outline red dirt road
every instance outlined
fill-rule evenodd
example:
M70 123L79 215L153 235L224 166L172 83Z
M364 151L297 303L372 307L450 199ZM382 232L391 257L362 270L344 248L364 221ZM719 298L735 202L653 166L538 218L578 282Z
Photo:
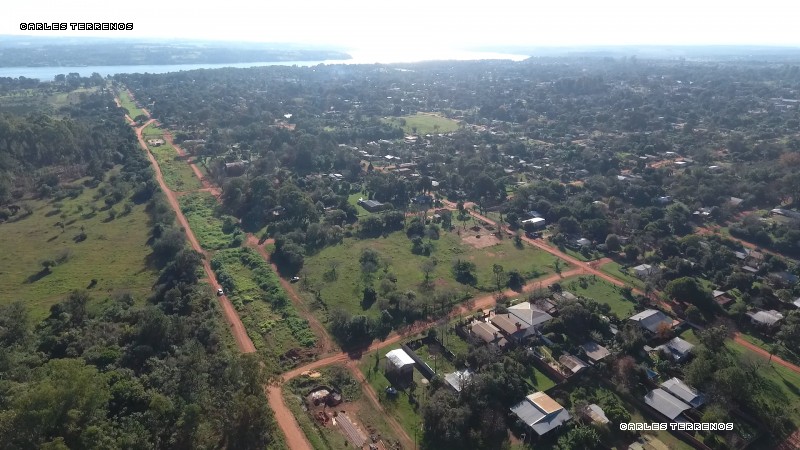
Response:
M202 263L206 275L214 290L221 288L211 268L205 253L196 238L181 210L175 194L167 187L160 168L156 160L147 147L142 135L143 129L154 121L150 119L143 125L135 130L139 144L146 153L155 171L156 178L170 205L176 213L177 220L184 230L192 248L204 256ZM252 353L256 350L232 304L225 295L217 297L224 316L231 328L232 333L241 352L246 353Z
M734 333L733 340L737 343L767 359L771 358L769 352L747 341L741 337L741 333L737 332ZM800 366L795 365L776 356L772 356L771 361L785 367L794 372L800 374Z
M279 386L269 385L264 388L270 408L274 411L275 417L279 427L283 430L288 448L292 450L313 450L313 448L302 431L296 419L286 405ZM296 430L288 434L287 430Z

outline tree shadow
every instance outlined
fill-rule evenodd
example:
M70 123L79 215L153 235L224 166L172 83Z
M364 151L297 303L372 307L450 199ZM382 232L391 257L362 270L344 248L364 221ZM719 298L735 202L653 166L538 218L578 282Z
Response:
M43 268L38 272L30 276L25 280L25 284L29 284L34 283L51 274L53 272L48 268Z

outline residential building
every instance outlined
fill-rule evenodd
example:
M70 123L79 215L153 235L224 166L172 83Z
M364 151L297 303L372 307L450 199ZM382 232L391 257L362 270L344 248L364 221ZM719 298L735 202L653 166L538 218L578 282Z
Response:
M360 199L357 203L369 212L377 212L381 211L386 208L384 204L375 200L366 200Z
M686 411L691 409L691 405L688 404L664 390L658 388L651 391L644 396L644 402L649 406L668 418L674 421Z
M532 218L521 221L522 226L524 227L527 225L532 227L536 229L540 229L545 227L546 225L546 220L543 218L537 217L533 217L535 218Z
M579 373L588 367L588 364L583 361L579 358L575 356L567 354L559 356L559 363L567 369L570 370L568 376L574 375Z
M648 309L630 317L629 320L636 322L642 328L652 333L657 333L663 327L672 328L674 323L673 319L669 317L661 311L652 309Z
M493 315L489 321L505 335L508 340L513 339L519 341L525 340L531 336L538 334L538 331L542 324L552 319L552 315L540 310L528 302L523 302L508 308L508 313Z
M675 337L666 343L657 347L656 350L662 350L669 354L672 359L678 362L686 361L690 355L694 345L679 337Z
M533 431L536 435L541 436L564 424L572 418L569 413L563 406L559 404L548 395L542 392L537 392L527 396L523 401L511 408L511 412L514 414Z
M497 345L498 347L502 348L507 345L507 341L498 328L490 323L479 321L475 321L470 328L471 335L487 344Z
M596 363L600 361L610 355L610 353L608 349L593 341L589 341L581 345L581 346L585 353L587 359L592 363Z
M645 278L655 273L657 269L648 264L642 264L632 268L635 275L639 278Z
M783 314L775 310L762 310L755 312L748 312L747 315L751 318L751 322L755 325L771 328L784 318Z
M460 393L464 386L472 378L473 372L467 368L462 370L446 374L444 378L446 383L454 390L459 393Z
M594 422L600 424L606 424L610 422L602 408L596 404L590 404L584 409L583 413L585 417Z
M698 408L705 403L705 396L686 384L681 380L675 377L671 378L672 379L667 380L661 384L661 388L688 404L694 408Z

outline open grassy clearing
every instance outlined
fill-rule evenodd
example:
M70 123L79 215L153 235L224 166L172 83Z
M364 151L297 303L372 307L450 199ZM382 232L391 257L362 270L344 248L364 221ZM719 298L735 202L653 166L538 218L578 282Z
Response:
M237 221L233 218L227 218L218 213L218 202L212 194L205 192L195 192L184 195L179 198L180 206L201 246L206 250L217 250L229 247L239 246L240 242L234 240L237 229Z
M299 363L302 355L298 356L298 361L285 355L291 350L298 350L298 355L303 353L303 348L312 348L316 342L315 338L306 321L299 316L287 297L274 273L258 254L250 248L232 248L217 251L211 263L220 283L239 314L244 326L259 352L275 363L273 368L283 370L289 369Z
M436 133L447 133L455 131L459 128L459 123L454 120L434 114L422 113L398 117L385 118L384 121L395 125L403 129L406 134L412 134L414 133L422 135Z
M157 161L164 177L165 182L171 190L178 192L192 191L202 187L200 180L198 180L188 163L183 159L179 157L175 149L167 143L157 146L148 144L149 151L153 154ZM163 135L163 131L151 124L143 130L143 136L145 140L159 138Z
M765 363L757 370L763 380L763 384L758 395L773 402L784 404L789 407L789 416L796 426L800 424L800 375L783 366L774 363L768 364L766 359L750 350L730 340L726 345L741 358L749 358L755 360L759 360Z
M59 201L32 200L21 202L30 205L33 214L21 219L0 224L0 298L3 303L22 299L30 308L35 321L45 317L51 305L66 297L71 290L88 288L94 279L98 281L88 291L95 300L117 292L129 292L139 299L146 297L157 276L156 270L148 264L150 229L150 221L144 205L134 205L128 214L118 213L115 219L110 220L102 196L98 196L102 184L96 188L84 188L82 193L74 198L67 197ZM41 261L50 260L58 263L45 275ZM82 232L86 234L84 241L79 238ZM119 203L113 209L121 210Z
M14 90L6 95L0 95L0 112L6 112L23 115L33 112L46 114L59 117L58 111L62 107L79 103L82 95L96 92L98 88L94 87L90 88L79 88L69 92L63 92L49 93L37 90L29 89Z
M404 232L391 233L386 238L364 239L347 238L339 245L325 248L317 254L306 258L303 271L304 277L320 286L321 296L329 309L342 308L354 314L364 313L361 303L364 286L359 258L364 249L369 248L379 252L382 265L374 275L376 290L384 278L396 277L396 290L401 292L413 290L430 297L431 292L424 284L424 275L420 267L424 261L436 261L436 266L429 276L436 291L443 290L458 293L463 297L476 295L481 288L488 292L496 290L492 266L496 263L501 264L507 274L512 269L519 270L526 278L533 279L553 273L552 266L555 258L547 253L530 247L516 248L511 239L505 239L497 245L481 249L462 243L456 232L441 232L439 240L433 241L435 248L430 257L410 253L412 244ZM452 262L458 258L476 264L476 288L455 282L452 270ZM375 306L365 312L370 315L378 315L379 311ZM329 275L335 264L336 277L332 281Z
M599 270L612 276L630 285L642 290L645 290L645 282L637 277L622 270L622 265L614 261L599 266Z
M118 97L120 101L121 106L126 110L128 115L133 119L140 115L143 115L144 113L136 104L125 89L118 89Z
M560 283L563 289L567 290L577 295L592 299L600 303L607 304L618 317L623 319L629 317L633 314L635 304L623 297L620 288L594 276L590 275L580 275L563 279Z

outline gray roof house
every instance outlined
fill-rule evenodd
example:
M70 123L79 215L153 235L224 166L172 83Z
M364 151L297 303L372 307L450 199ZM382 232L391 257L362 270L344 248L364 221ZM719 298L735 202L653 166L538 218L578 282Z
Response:
M472 324L470 328L471 334L487 344L493 344L502 348L507 344L507 340L503 336L498 328L489 323L479 321Z
M587 358L590 362L595 363L610 355L610 353L608 349L593 341L589 341L581 345L581 346L585 353Z
M537 308L529 302L523 302L508 308L508 313L502 314L496 314L490 318L490 322L504 333L509 338L513 338L519 340L523 340L531 336L538 334L538 329L546 322L552 319L551 315Z
M661 388L693 407L697 408L703 405L705 401L705 396L693 388L687 385L680 379L674 377L661 384Z
M648 309L630 317L629 320L636 322L641 327L652 333L657 333L660 327L665 325L671 328L673 324L673 319L669 317L661 311L652 309Z
M750 317L753 324L766 326L769 327L773 326L777 323L784 318L783 314L775 310L770 310L766 311L762 310L754 313L753 312L749 312L746 314Z
M457 392L461 392L462 389L467 382L472 378L473 372L467 368L462 370L451 373L446 374L444 378L446 383L453 389Z
M691 409L690 405L677 398L665 390L656 388L644 396L644 401L646 404L673 421L685 411Z
M652 266L648 264L642 264L632 268L633 272L637 277L642 278L653 274L658 270Z
M679 337L675 337L665 344L656 347L657 350L663 350L670 355L672 359L679 362L685 360L689 356L691 351L695 346Z
M511 408L511 411L524 423L534 431L537 435L541 436L558 427L571 419L569 412L549 396L543 392L537 392L527 396L523 401Z

